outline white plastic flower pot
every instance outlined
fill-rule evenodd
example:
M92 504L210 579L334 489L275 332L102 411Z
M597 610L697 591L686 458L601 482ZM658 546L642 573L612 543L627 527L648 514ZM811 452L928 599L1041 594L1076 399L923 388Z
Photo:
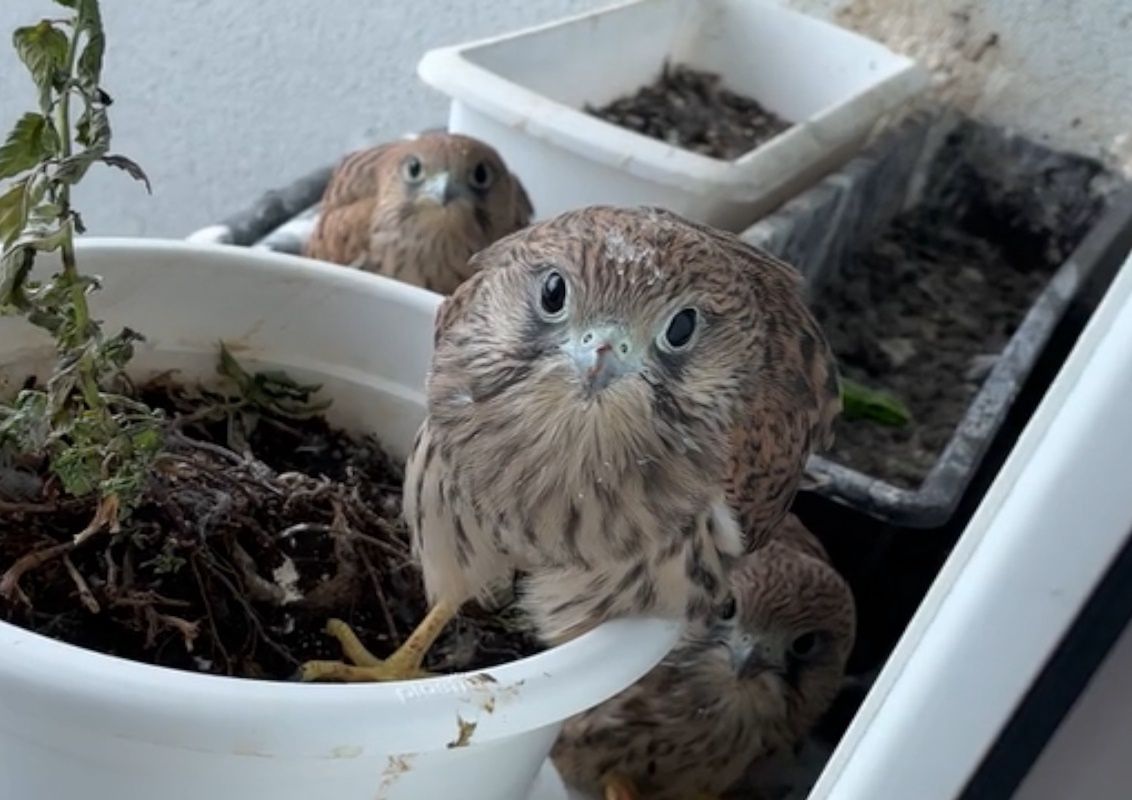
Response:
M422 80L451 97L449 129L483 139L495 147L526 186L540 219L592 203L661 205L690 218L736 232L849 157L881 119L927 87L928 77L915 63L862 36L766 0L637 0L499 37L428 51L417 68ZM586 103L600 106L656 80L665 61L721 74L725 86L750 97L793 124L788 130L731 162L713 159L616 126L582 111Z
M545 761L563 719L627 687L662 658L679 635L676 624L655 620L623 620L606 624L571 643L489 671L402 683L350 685L265 682L208 676L149 666L87 651L0 622L0 798L7 800L253 800L380 800L566 798L565 790ZM189 379L213 376L218 339L225 339L248 364L281 366L297 378L321 381L332 399L331 421L376 433L393 454L404 456L423 414L422 388L430 357L433 319L439 296L389 280L288 256L233 247L127 240L81 241L80 262L85 270L104 277L104 289L93 296L94 310L110 329L127 324L148 336L136 359L137 376L176 367ZM50 364L51 348L44 336L21 319L0 318L0 394ZM477 725L466 745L455 747L461 720Z

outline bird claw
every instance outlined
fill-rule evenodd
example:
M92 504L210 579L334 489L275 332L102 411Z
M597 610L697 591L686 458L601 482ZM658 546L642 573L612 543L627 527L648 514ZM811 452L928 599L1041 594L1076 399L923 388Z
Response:
M300 666L299 679L305 682L325 680L348 682L381 682L407 680L429 677L430 673L421 669L413 653L407 653L403 650L399 650L386 660L379 659L367 650L348 625L340 620L332 619L327 622L326 633L338 639L348 663L344 661L311 660Z
M603 782L603 789L602 800L640 800L640 795L634 783L630 778L620 775L607 777Z

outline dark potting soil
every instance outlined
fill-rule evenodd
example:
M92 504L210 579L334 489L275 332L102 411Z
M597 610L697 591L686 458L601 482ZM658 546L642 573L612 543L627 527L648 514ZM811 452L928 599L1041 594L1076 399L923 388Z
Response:
M684 65L670 66L665 62L659 79L632 95L617 99L599 108L586 104L586 112L619 126L713 158L731 160L746 153L790 127L790 123L781 119L750 98L731 91L723 86L719 75L693 69Z
M323 632L328 616L346 620L376 656L389 655L427 612L420 573L411 560L406 527L400 517L402 472L372 438L355 438L317 418L301 420L223 412L222 397L161 382L143 388L141 399L169 413L165 449L143 498L118 533L102 532L63 553L29 565L29 553L45 554L67 542L91 520L94 503L64 499L31 463L22 465L22 484L43 484L38 496L17 501L0 497L0 618L59 640L141 662L206 673L279 680L293 679L302 660L341 657L337 643ZM484 669L542 650L514 607L490 614L469 607L448 629L430 652L425 668L443 672Z
M964 127L951 136L936 156L922 200L861 247L841 268L839 276L817 290L814 299L815 313L824 326L844 375L873 388L887 390L907 405L914 419L907 427L892 427L867 420L839 419L832 456L841 463L905 488L917 487L935 463L996 360L1032 304L1100 211L1101 203L1090 184L1101 168L1093 161L1013 141L989 144L986 136Z

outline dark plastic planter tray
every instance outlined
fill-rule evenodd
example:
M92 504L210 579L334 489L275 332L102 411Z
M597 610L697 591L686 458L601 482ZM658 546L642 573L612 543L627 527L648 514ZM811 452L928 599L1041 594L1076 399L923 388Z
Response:
M951 113L931 113L912 118L880 138L848 164L743 232L742 237L795 265L803 272L811 297L842 270L857 251L901 213L917 205L933 175L932 167L948 138L962 140L967 163L1003 186L1008 183L1021 208L1050 206L1032 201L1062 175L1088 173L1094 168L1084 159L1054 152L1025 139L992 129ZM916 489L904 488L818 455L808 464L807 489L899 527L934 528L948 522L1023 384L1071 300L1097 265L1124 256L1116 242L1132 227L1132 188L1102 170L1090 181L1100 199L1100 209L1072 251L1041 291L1001 352L931 470ZM1056 209L1049 223L1042 219L1026 220L1025 224L1055 228L1063 209Z

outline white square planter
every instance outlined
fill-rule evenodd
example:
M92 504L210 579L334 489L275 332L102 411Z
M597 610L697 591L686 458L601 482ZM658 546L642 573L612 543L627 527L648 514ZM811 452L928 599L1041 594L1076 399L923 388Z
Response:
M428 51L417 68L421 79L451 97L449 129L483 139L495 147L527 186L539 219L591 203L660 205L698 221L736 232L849 157L881 119L927 87L927 74L915 63L862 36L764 0L637 0L499 37ZM582 111L585 104L602 105L656 80L665 60L720 74L726 87L751 97L793 126L732 162L710 158L616 126Z

